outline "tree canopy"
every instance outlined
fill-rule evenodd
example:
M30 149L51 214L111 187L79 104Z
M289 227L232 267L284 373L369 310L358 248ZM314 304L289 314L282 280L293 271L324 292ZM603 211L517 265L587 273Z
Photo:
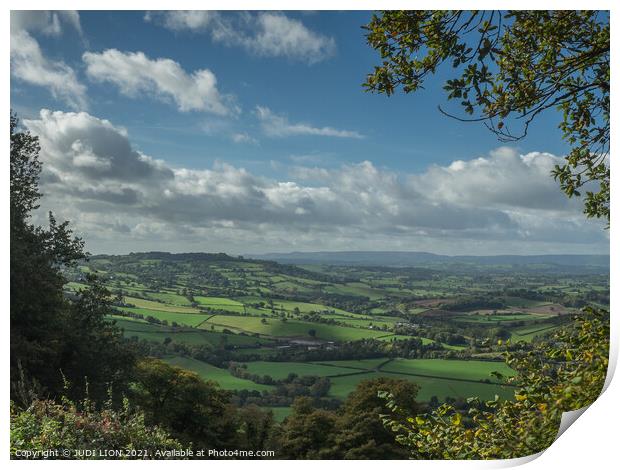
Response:
M487 11L447 11L417 10L413 11L386 11L374 15L366 27L368 44L381 54L381 62L368 77L364 85L369 91L392 95L399 88L405 93L415 92L424 87L425 80L443 65L454 68L454 78L448 79L444 87L448 100L458 100L465 114L456 119L482 122L503 141L515 141L524 137L534 119L546 110L557 109L560 115L559 127L571 148L564 164L556 165L553 175L568 196L580 196L584 190L584 211L588 217L609 218L610 179L609 160L610 130L610 34L609 13L598 11L545 10Z

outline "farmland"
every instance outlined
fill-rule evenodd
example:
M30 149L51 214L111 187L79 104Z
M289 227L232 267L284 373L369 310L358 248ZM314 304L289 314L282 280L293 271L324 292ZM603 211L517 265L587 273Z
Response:
M294 393L314 395L318 407L345 400L361 381L382 377L406 380L419 386L418 400L439 402L474 396L489 400L496 395L510 399L514 390L492 372L508 377L514 374L502 361L503 344L517 343L524 349L572 321L581 306L593 303L606 306L609 297L608 276L604 273L573 274L551 269L517 268L508 272L506 266L435 266L395 267L310 264L281 264L271 261L236 258L221 254L191 254L145 253L122 256L95 256L68 272L67 292L77 296L86 285L86 273L95 274L110 292L113 314L107 317L122 329L126 339L169 364L192 371L233 394L239 403L251 402L272 410L279 421L289 415Z

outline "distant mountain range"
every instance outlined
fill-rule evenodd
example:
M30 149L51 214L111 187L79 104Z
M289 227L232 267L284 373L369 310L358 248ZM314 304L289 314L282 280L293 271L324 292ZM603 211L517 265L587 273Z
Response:
M381 251L341 251L339 252L306 252L272 253L257 255L247 255L248 258L277 261L281 263L304 264L358 265L377 266L397 266L404 267L424 265L443 264L508 265L516 265L520 266L531 265L582 266L589 266L609 269L610 261L609 255L509 255L485 256L455 256L439 255L427 252Z

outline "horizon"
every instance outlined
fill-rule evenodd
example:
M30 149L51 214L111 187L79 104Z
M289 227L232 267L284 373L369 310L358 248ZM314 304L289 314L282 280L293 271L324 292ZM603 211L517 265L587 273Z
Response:
M382 253L417 254L426 254L436 256L450 257L454 258L461 257L476 257L480 258L489 257L534 257L539 256L543 257L564 256L584 257L589 256L594 256L609 257L610 253L540 253L524 254L504 253L488 255L454 254L450 255L446 254L423 251L381 250L366 250L362 251L356 250L322 251L291 251L275 252L253 253L230 253L218 251L178 251L151 250L147 251L133 251L125 253L88 253L93 256L128 256L134 254L139 254L162 253L174 255L201 254L223 254L232 257L240 257L278 255L307 254L371 253L376 254Z

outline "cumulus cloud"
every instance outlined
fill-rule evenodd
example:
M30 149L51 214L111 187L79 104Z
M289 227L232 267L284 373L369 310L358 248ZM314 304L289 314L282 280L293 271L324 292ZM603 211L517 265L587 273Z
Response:
M490 152L488 156L476 158L468 161L456 160L446 167L432 166L422 175L411 175L410 183L425 193L430 199L455 204L476 206L492 204L494 208L507 209L517 207L522 208L556 210L573 210L581 204L578 200L566 198L550 175L555 165L563 162L563 158L546 153L534 152L524 155L519 154L514 148L501 147Z
M268 108L261 106L256 106L256 114L260 122L262 130L267 136L274 137L285 137L299 135L324 136L342 138L354 138L359 139L365 137L357 131L346 130L342 130L331 127L316 127L307 123L290 123L288 119L285 115L275 113Z
M37 41L32 35L37 33L50 36L59 36L62 32L62 24L68 24L82 34L78 13L71 11L56 12L36 11L11 11L10 47L11 75L15 78L29 84L46 88L50 91L55 98L64 102L75 109L83 109L87 107L86 92L86 87L80 83L73 69L62 61L54 61L45 57Z
M336 49L335 39L310 30L301 21L287 17L284 13L270 12L225 14L209 11L170 11L166 12L150 12L145 15L145 20L156 22L173 31L209 32L212 40L229 46L241 47L255 55L263 57L284 57L313 64L334 56Z
M599 224L586 222L578 203L553 203L558 188L548 183L550 162L558 157L541 153L520 155L514 150L500 149L487 156L467 161L458 161L446 167L435 166L420 174L404 175L380 168L368 161L345 165L335 169L295 167L288 180L276 180L258 176L244 169L220 162L209 169L176 168L134 149L126 130L86 113L67 113L42 110L38 119L24 121L25 125L41 139L41 158L45 166L41 182L45 196L43 210L54 209L84 233L91 250L122 252L151 249L250 252L290 249L398 249L489 253L494 247L501 252L519 252L524 247L560 247L580 251L589 244L604 242L604 234Z
M141 181L153 182L173 178L172 171L162 162L153 159L134 150L129 141L127 133L123 128L117 127L107 120L97 118L85 112L75 113L57 111L53 112L44 109L37 120L23 120L26 127L39 138L46 170L59 176L65 182L67 177L83 181L83 186L88 188L91 182L103 183L107 181L128 182L134 183Z
M230 96L224 96L218 91L216 78L213 72L207 69L200 69L188 74L177 62L167 58L151 59L141 52L122 52L115 49L109 49L101 53L87 52L83 54L83 60L87 66L86 72L93 81L100 82L109 82L117 86L122 93L131 97L135 97L141 94L150 95L163 100L173 100L180 111L205 111L220 115L229 115L237 112Z

